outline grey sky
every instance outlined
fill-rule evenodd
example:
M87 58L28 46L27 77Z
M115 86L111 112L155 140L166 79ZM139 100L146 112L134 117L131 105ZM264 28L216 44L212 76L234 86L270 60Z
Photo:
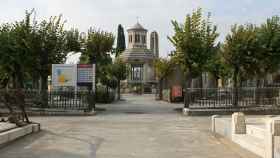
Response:
M22 19L24 15L24 10L35 8L39 19L51 16L62 14L67 21L67 27L77 27L82 31L86 31L90 27L100 28L112 32L116 34L118 24L122 24L126 29L136 23L136 17L140 16L140 23L151 32L151 31L155 30L159 33L160 39L160 56L166 56L169 51L173 49L172 46L166 37L172 34L172 26L170 22L173 19L183 22L185 15L198 7L202 7L205 12L212 12L212 21L218 25L219 32L221 33L219 40L223 40L225 36L229 31L232 24L237 23L243 23L250 22L258 24L263 21L268 17L280 14L280 0L79 0L1 0L0 11L0 23Z

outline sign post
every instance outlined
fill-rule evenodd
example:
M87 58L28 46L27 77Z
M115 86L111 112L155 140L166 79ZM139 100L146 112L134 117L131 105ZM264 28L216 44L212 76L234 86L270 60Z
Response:
M91 111L95 109L95 76L95 64L89 65L91 64L78 64L77 67L77 85L80 86L85 86L89 88L89 89L92 88L92 92L89 93L92 94L93 92L93 95L92 95L87 96L91 98L88 99L93 101L94 102L90 102L89 107L89 111Z

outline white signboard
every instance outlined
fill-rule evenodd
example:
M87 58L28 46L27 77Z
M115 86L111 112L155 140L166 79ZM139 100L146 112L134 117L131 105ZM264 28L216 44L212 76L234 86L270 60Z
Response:
M52 86L55 87L67 87L69 86L77 88L77 86L92 86L93 91L95 91L95 65L87 64L77 64L79 65L73 64L53 64L52 67Z
M52 67L52 84L54 87L59 86L71 86L76 87L77 77L77 66L73 64L53 64Z

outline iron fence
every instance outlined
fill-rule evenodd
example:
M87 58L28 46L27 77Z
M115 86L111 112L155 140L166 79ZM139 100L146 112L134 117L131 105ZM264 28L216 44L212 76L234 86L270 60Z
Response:
M23 90L24 94L24 103L26 108L29 109L35 108L40 109L48 109L69 110L79 110L90 111L95 108L95 93L92 91L68 91L54 90L50 91L28 90ZM0 98L4 93L2 92L10 93L8 92L17 91L15 90L0 90ZM0 107L1 109L5 108L5 103L2 98L0 100Z
M276 108L280 107L280 88L266 87L268 88L210 88L190 88L186 90L185 97L185 107L192 109L217 109L238 108L259 107L272 108Z

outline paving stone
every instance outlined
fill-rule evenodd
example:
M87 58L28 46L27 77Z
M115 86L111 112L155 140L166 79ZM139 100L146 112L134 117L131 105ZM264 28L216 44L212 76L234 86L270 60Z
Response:
M173 109L183 107L183 104L172 104L154 100L154 95L125 95L126 101L121 101L114 104L109 104L97 105L98 107L106 108L106 111L100 112L94 116L78 116L72 117L68 116L62 117L32 117L31 120L42 124L42 130L40 133L25 137L0 150L0 158L74 158L171 158L258 158L249 152L239 147L232 145L232 143L223 141L214 137L211 132L211 117L186 117Z

